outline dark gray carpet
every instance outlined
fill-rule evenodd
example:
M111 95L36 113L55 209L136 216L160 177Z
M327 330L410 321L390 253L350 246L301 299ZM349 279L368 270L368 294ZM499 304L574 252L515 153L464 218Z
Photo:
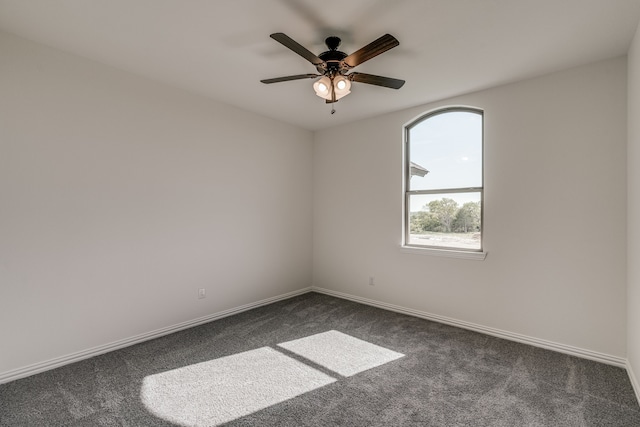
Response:
M212 411L229 411L234 408L216 408L217 398L209 397L216 385L198 369L220 372L225 361L235 361L231 374L243 375L242 363L259 363L254 368L265 374L261 385L252 384L250 379L237 385L268 401L274 397L259 388L287 389L292 379L305 375L317 383L310 390L228 422L232 426L640 426L640 409L625 370L618 368L488 336L315 293L304 295L0 386L0 426L149 426L216 425L205 418ZM192 384L184 379L185 399L205 401L202 412L185 421L179 421L181 408L163 407L159 412L178 414L172 422L154 415L148 406L175 397L175 389L166 394L161 381L149 383L150 379L163 379L168 371L173 377L182 372L190 372ZM326 339L343 338L342 349L330 349L317 364L291 350L312 354L327 346L325 341L308 344L307 340L277 345L317 335ZM360 349L371 354L368 363L382 355L393 355L385 363L359 371L357 367ZM332 352L338 354L345 349L350 350L350 364L342 375L326 367L341 361L341 356L329 361ZM242 399L233 398L243 404L256 397L245 391ZM282 370L268 368L272 360ZM227 382L225 390L234 390ZM305 379L295 386L305 386Z

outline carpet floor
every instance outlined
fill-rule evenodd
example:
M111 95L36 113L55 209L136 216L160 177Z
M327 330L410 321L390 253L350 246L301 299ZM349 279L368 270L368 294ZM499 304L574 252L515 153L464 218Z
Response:
M627 374L623 369L315 293L309 293L9 383L0 386L0 426L461 426L640 426L640 409Z

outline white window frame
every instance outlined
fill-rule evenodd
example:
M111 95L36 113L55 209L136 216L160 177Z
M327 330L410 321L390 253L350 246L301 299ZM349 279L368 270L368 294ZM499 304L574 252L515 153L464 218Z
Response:
M401 251L406 253L441 256L467 259L482 260L486 258L487 253L484 249L484 213L485 209L484 196L484 110L475 107L463 106L449 106L430 111L419 116L405 125L403 129L403 204L402 238ZM467 112L479 114L482 119L481 151L482 155L482 174L480 187L458 188L442 188L431 190L410 190L411 169L410 146L410 134L412 128L433 117L453 112ZM409 244L410 224L409 216L410 212L409 204L411 195L426 194L464 193L467 192L479 192L481 201L480 224L480 249L455 248L426 245Z

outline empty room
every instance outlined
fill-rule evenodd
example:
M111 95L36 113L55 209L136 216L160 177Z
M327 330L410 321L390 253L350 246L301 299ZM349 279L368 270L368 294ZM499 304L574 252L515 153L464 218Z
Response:
M0 0L0 426L640 426L640 0L214 0Z

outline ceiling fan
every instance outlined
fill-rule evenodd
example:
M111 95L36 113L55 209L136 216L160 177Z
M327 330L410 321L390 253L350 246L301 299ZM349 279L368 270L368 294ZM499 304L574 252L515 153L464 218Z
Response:
M338 36L327 37L325 43L329 50L316 55L283 33L274 33L269 36L316 66L317 74L303 74L260 80L266 84L303 79L314 79L320 77L313 85L316 95L326 100L326 103L335 103L341 98L350 93L351 81L396 89L401 88L406 81L392 78L363 73L351 72L351 69L364 62L399 45L398 39L389 34L384 35L350 55L338 50L341 40Z

